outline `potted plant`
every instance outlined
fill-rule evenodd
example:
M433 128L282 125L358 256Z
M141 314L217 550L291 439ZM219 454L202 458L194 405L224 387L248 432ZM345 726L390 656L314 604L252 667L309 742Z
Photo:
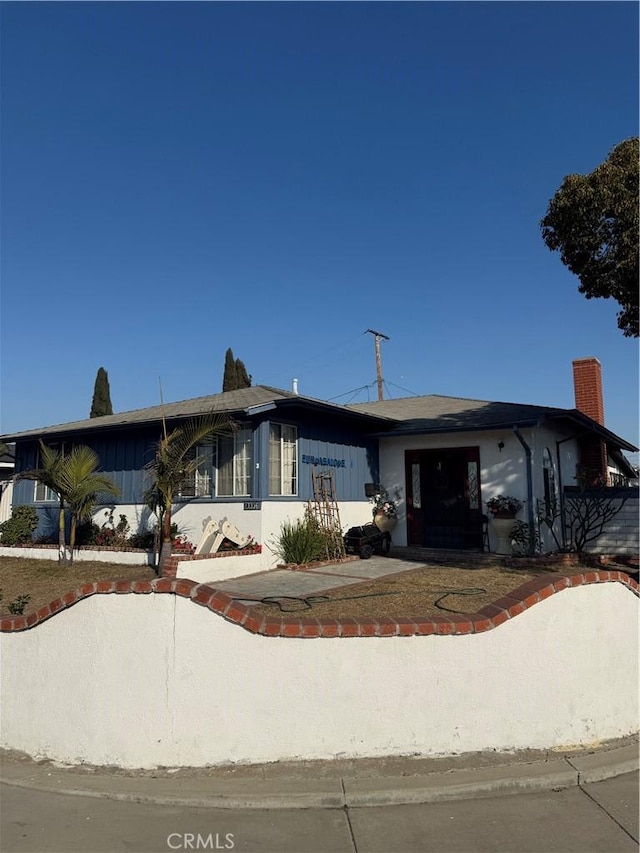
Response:
M515 519L517 513L519 512L523 505L522 501L514 497L505 495L499 495L491 498L487 503L487 508L494 518L511 519Z
M371 498L373 506L372 511L374 523L382 532L391 532L396 526L398 518L397 507L396 503L389 495L385 488L380 487L379 491Z
M497 495L487 501L487 508L493 517L492 524L497 538L496 553L501 554L512 554L512 534L515 524L516 515L524 504L517 498L505 495Z

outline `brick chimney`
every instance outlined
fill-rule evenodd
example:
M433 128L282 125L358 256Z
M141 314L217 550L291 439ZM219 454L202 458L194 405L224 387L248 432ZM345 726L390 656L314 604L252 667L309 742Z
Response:
M575 408L604 427L604 407L602 386L601 365L598 359L594 357L573 360L573 368L575 403ZM607 484L608 479L607 450L605 442L600 438L594 435L581 438L579 442L580 452L580 464L585 471L591 472L594 482L599 481Z
M601 365L598 359L594 357L578 359L573 361L573 370L575 401L575 406L578 410L587 415L599 424L604 427L604 408L602 386Z

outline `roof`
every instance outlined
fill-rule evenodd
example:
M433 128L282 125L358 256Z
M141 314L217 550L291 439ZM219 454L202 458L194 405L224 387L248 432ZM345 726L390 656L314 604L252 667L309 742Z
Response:
M322 411L326 414L331 414L371 423L373 428L382 426L386 419L374 413L367 415L346 409L345 407L268 386L257 385L242 389L134 410L9 434L0 437L4 441L62 434L74 434L80 432L109 430L124 427L144 426L160 422L163 418L167 421L210 414L249 416L274 408L289 407L300 407Z
M610 450L609 455L611 460L618 468L620 472L626 477L632 480L638 479L638 473L630 461L616 448Z
M590 431L600 435L611 447L634 452L639 449L603 427L576 409L563 409L515 403L498 402L434 395L411 397L347 405L334 404L268 386L260 385L247 388L129 411L121 413L30 430L0 437L5 441L157 424L164 418L170 422L180 418L197 417L209 413L249 417L272 409L299 408L313 411L326 417L345 417L365 423L371 435L388 436L493 430L533 426L544 421L563 420L571 422L579 435Z
M449 431L453 429L484 429L535 423L557 410L552 408L522 404L496 402L436 395L401 398L358 404L352 404L347 407L366 413L381 415L403 423L403 431L413 431L414 426L422 432ZM399 431L397 426L393 432Z
M390 437L401 435L476 431L534 426L544 421L559 420L569 420L581 432L594 432L615 447L630 451L637 451L636 447L610 431L576 409L564 409L516 403L488 401L435 395L418 396L348 405L347 407L361 412L385 417L396 421L396 426L384 434Z

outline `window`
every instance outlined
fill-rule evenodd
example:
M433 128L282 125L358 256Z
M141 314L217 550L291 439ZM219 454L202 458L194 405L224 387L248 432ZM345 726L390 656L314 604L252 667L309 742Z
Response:
M210 496L212 492L216 448L214 444L210 444L196 447L196 451L197 467L194 473L194 492L196 497Z
M39 482L35 482L35 502L58 502L58 495L48 487Z
M251 446L252 434L250 428L240 428L233 435L218 437L218 446L217 491L218 496L246 496L250 494L251 484L251 465L252 459Z
M555 479L555 475L551 453L549 449L545 448L543 455L543 480L545 508L547 514L552 516L555 511L557 499L557 495Z
M210 443L199 445L194 449L190 459L197 459L197 467L181 489L181 497L189 498L198 497L246 496L250 494L252 455L251 449L252 433L250 428L241 428L232 435L219 437ZM214 491L217 476L217 487Z
M213 478L216 452L216 445L212 443L197 446L189 456L189 461L197 459L197 467L191 474L183 485L180 493L182 497L212 497Z
M271 423L270 428L269 451L269 495L297 496L297 428L289 425Z
M478 464L477 460L467 461L467 472L468 494L469 509L476 510L480 508L479 497L479 479Z
M35 486L34 498L36 502L59 502L59 496L51 489L40 482L36 481ZM64 454L64 444L53 443L48 446L50 450L57 454ZM38 449L36 460L36 468L44 467L42 463L41 453Z

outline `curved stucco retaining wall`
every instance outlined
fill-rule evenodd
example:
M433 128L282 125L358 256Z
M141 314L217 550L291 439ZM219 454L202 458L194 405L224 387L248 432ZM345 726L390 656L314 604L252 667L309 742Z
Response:
M620 573L593 573L594 583L584 575L534 600L530 585L524 596L530 603L499 619L504 607L493 605L495 617L434 620L421 636L416 620L396 620L394 636L318 636L314 638L269 636L238 625L237 606L215 590L183 581L136 582L138 594L94 594L111 590L87 587L85 599L56 603L55 614L2 620L2 693L1 746L71 763L113 764L125 767L170 766L415 753L431 755L493 749L543 748L584 743L626 735L636 730L638 719L638 585ZM299 623L301 635L314 621L287 618L281 628ZM414 625L410 636L399 636L404 622ZM257 630L269 633L270 620L263 620ZM620 581L602 582L603 576L616 574ZM211 610L224 605L227 618ZM464 629L467 624L476 625L476 634ZM353 619L340 624L353 629ZM450 626L440 635L438 625Z

